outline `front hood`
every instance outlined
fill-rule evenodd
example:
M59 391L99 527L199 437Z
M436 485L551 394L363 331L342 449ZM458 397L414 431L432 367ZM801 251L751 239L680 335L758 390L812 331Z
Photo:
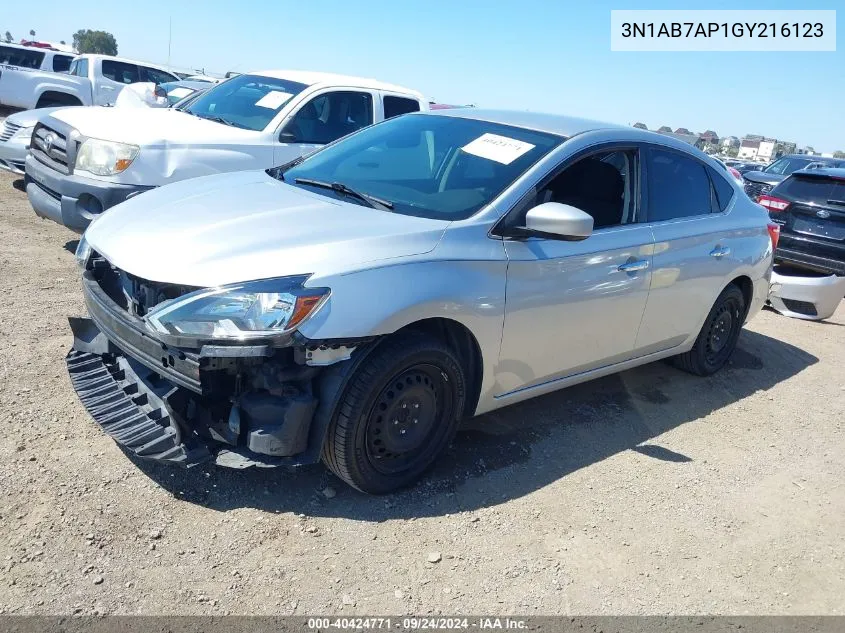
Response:
M434 249L449 222L405 216L337 200L282 183L260 170L211 176L187 180L141 194L113 208L91 224L84 235L92 248L120 269L151 281L206 287L258 279L313 273L317 276L347 272L365 267L371 262L422 254Z
M32 127L38 122L41 117L51 114L63 108L59 107L49 107L22 111L9 116L4 119L10 123L18 125L25 128Z
M66 108L53 112L51 116L77 129L82 135L105 140L122 142L147 147L165 144L182 144L201 145L211 142L218 144L222 141L233 143L243 140L255 139L257 132L229 126L204 119L170 108L132 108L89 106Z
M787 177L780 174L767 173L759 171L752 171L743 173L743 178L753 182L774 185L779 183Z

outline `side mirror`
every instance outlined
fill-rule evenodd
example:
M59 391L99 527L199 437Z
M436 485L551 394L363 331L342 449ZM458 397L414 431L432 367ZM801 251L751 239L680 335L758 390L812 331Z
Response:
M288 130L282 130L279 135L279 141L282 143L298 143L299 141L295 133Z
M553 239L569 241L579 241L588 238L592 233L594 220L592 216L574 206L547 201L529 210L526 215L525 227L529 234L536 234Z

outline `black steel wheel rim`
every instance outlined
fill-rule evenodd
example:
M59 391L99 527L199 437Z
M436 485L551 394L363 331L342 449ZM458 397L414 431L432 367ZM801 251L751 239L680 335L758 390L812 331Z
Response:
M740 324L738 307L734 301L728 300L721 305L711 321L706 338L706 361L712 365L723 361L725 356L730 354L732 347L730 343L735 338L736 330Z
M447 416L451 415L452 401L448 379L442 369L430 364L418 364L403 370L388 381L377 397L368 416L365 435L367 457L374 469L384 474L395 474L427 465L439 449L438 436L445 432Z

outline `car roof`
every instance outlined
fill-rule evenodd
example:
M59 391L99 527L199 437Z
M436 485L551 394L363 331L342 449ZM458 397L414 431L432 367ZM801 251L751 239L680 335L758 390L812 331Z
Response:
M808 169L802 169L794 172L789 176L827 176L841 179L845 179L845 167L820 167L822 168Z
M140 65L147 67L164 71L174 75L177 73L166 66L145 61L114 56L101 54L79 54L81 55L76 55L74 59L80 58L109 60L119 62Z
M411 89L370 78L322 72L295 70L261 70L243 74L259 75L279 79L293 81L311 86L318 86L323 84L328 86L337 85L404 93L422 99L421 93Z
M433 116L446 116L479 120L544 132L566 137L593 130L604 129L628 129L628 126L588 119L561 115L523 111L514 111L472 108L455 108L453 109L440 109L426 114ZM651 138L653 133L644 132L644 138ZM663 140L663 135L653 135Z
M804 154L787 154L780 157L781 158L797 158L809 160L815 162L845 162L845 159L841 159L832 157L828 157L816 155Z
M215 85L207 82L194 81L190 80L175 80L170 82L166 82L164 85L175 87L181 87L188 88L197 91L204 91L209 89Z

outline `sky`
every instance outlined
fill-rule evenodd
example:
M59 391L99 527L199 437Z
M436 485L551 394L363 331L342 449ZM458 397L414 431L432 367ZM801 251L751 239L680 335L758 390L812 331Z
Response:
M120 56L161 63L219 73L279 68L314 70L367 76L413 88L438 102L557 113L627 124L643 121L651 130L663 125L700 132L710 128L721 136L758 134L813 147L818 151L845 150L845 42L840 38L835 52L610 52L610 9L711 9L837 9L837 31L845 34L845 2L829 0L741 0L698 2L575 0L434 0L302 1L206 0L199 2L152 0L127 4L85 0L39 0L33 3L9 2L0 13L0 34L9 29L16 41L34 29L38 39L71 41L77 29L106 30L116 37Z

